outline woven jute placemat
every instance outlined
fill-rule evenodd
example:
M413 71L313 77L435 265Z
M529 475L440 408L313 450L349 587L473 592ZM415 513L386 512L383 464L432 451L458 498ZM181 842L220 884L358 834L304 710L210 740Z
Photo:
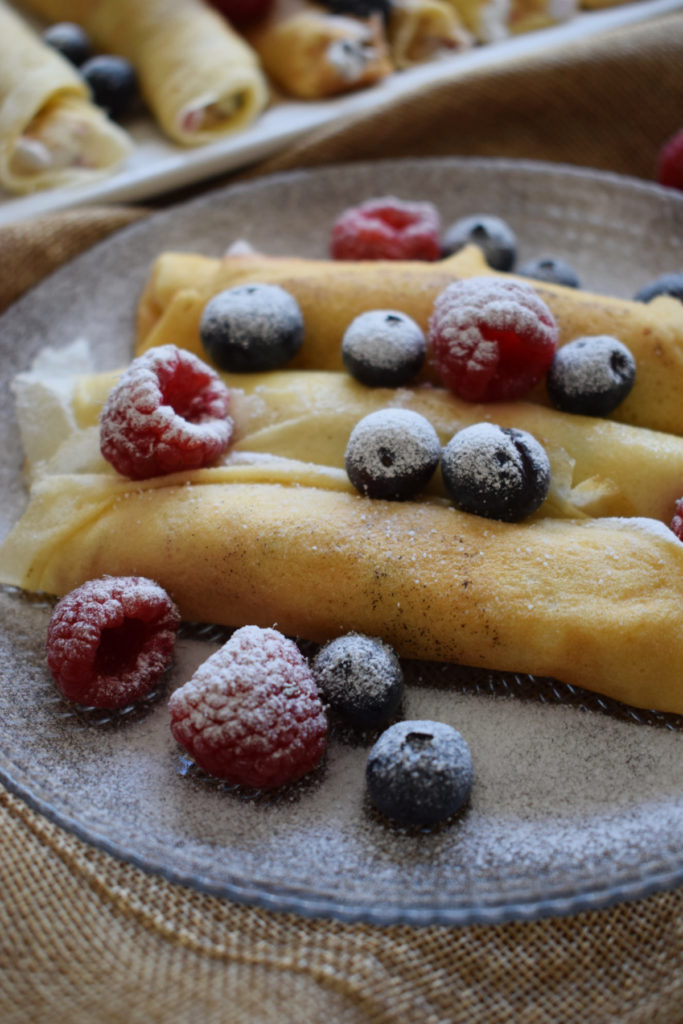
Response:
M0 1020L5 1024L154 1024L158 1022L356 1024L468 1022L674 1024L683 1021L683 891L673 890L603 910L537 921L459 928L375 927L273 913L188 890L124 864L65 832L6 791L0 791ZM683 125L683 13L520 61L508 61L493 71L459 74L396 105L322 130L239 177L331 162L424 154L496 155L562 161L651 179L661 141ZM62 213L0 230L0 310L73 256L151 211L142 207L110 207Z

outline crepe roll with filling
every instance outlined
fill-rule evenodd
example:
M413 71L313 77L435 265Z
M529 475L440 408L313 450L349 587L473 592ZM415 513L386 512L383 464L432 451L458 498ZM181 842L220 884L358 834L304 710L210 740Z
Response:
M454 6L446 0L393 0L390 7L387 25L387 35L392 63L398 69L402 69L470 48L473 42L471 34L464 28L462 21Z
M290 96L308 100L325 98L372 85L392 72L382 17L377 11L364 17L333 13L323 6L303 0L276 0L267 16L245 32L246 37L257 53L268 75L280 90Z
M27 7L53 22L67 20L81 24L97 48L123 56L135 66L144 99L162 128L171 139L183 145L199 145L247 127L267 104L269 95L267 81L254 51L226 20L201 0L34 0L28 0Z
M136 351L171 342L207 358L198 332L203 308L211 296L227 288L254 282L277 284L296 297L306 323L304 343L290 365L294 368L342 369L341 340L348 325L359 314L370 309L397 309L412 317L426 333L436 296L454 280L481 275L497 276L476 246L469 246L443 261L342 261L232 254L218 260L176 253L164 253L154 262L139 303ZM617 337L631 351L636 363L635 386L610 416L618 421L683 436L683 303L663 295L646 304L559 285L526 279L551 310L558 327L560 345L582 336L603 334ZM543 382L528 395L531 401L549 404ZM426 379L438 380L428 361Z
M88 88L76 70L52 48L44 44L27 23L4 2L0 0L0 185L13 194L29 193L40 189L86 183L113 172L131 152L131 144L126 133L91 102Z

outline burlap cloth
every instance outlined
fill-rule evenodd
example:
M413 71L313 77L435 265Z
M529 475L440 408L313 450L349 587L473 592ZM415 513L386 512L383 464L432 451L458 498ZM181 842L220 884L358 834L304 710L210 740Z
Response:
M557 919L462 928L372 927L265 912L180 888L123 864L54 826L7 792L0 792L0 1016L2 1024L73 1024L183 1022L332 1024L411 1022L613 1022L674 1024L683 1020L683 891L677 890L611 908ZM330 162L421 154L506 155L587 165L650 179L661 141L683 125L683 13L486 71L462 75L370 116L323 130L242 176ZM141 208L105 208L50 216L0 231L0 309L68 258L149 211Z

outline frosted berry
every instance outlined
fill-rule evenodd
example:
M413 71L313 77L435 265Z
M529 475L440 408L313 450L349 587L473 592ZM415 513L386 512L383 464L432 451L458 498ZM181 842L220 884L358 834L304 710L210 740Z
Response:
M42 32L42 40L58 52L73 65L78 67L85 63L91 56L91 43L85 30L78 24L72 22L60 21L49 26Z
M683 540L683 498L676 499L674 514L670 526L672 530L680 540Z
M634 301L648 302L661 295L666 295L683 301L683 273L673 272L663 274L644 285L634 296Z
M322 5L336 15L345 15L363 19L369 18L374 14L380 14L384 22L388 21L391 11L391 0L322 0Z
M95 104L105 110L112 119L120 119L127 114L138 94L138 82L134 66L126 59L117 55L101 54L90 58L81 65L80 72L90 89Z
M664 186L683 190L683 128L665 141L658 154L655 171L655 176L658 183Z
M549 460L544 449L530 433L513 428L503 428L488 422L482 422L465 428L454 435L444 448L441 465L444 484L452 501L460 510L493 519L510 522L521 520L532 514L547 497L551 476Z
M429 826L449 818L469 801L473 782L473 765L469 747L460 733L446 723L417 720L398 722L383 732L371 750L366 765L366 785L371 802L383 814L399 824L417 826Z
M254 283L239 286L222 291L209 300L203 311L200 323L200 337L207 355L222 370L233 373L262 372L277 369L285 365L297 354L304 340L304 319L295 297L278 285Z
M212 6L228 19L234 27L241 28L251 25L268 14L272 7L274 0L210 0Z
M330 242L330 252L333 259L342 260L418 260L433 261L439 259L441 254L440 238L441 222L437 208L431 202L415 202L405 201L392 196L371 199L344 211L333 224Z
M636 364L630 350L617 339L610 336L600 335L579 338L560 348L553 359L546 379L548 395L553 405L561 411L598 417L608 415L620 404L632 389L636 375Z
M88 706L111 709L121 708L140 699L151 690L170 663L173 654L180 617L176 606L161 587L149 579L133 576L129 577L107 577L86 582L61 599L55 607L48 626L46 651L49 669L60 691L70 700Z
M404 690L403 673L400 662L393 649L380 639L356 633L350 633L332 640L321 648L313 661L312 669L321 696L344 721L358 729L373 729L386 724L398 709Z
M342 337L342 360L348 372L356 379L367 386L396 388L409 384L421 368L426 355L426 341L423 331L412 318L396 310L373 310L361 314L353 320Z
M172 345L163 345L149 350L130 364L108 396L100 416L100 446L103 457L120 473L132 479L140 479L200 468L213 462L227 448L232 435L233 425L228 413L230 399L228 390L214 371L195 356Z
M518 273L522 276L548 283L561 285L566 287L579 288L580 284L579 276L571 265L562 259L551 257L542 257L525 262L518 269Z
M257 788L275 788L293 782L319 765L326 747L327 721L311 670L295 643L274 629L246 626L237 630L225 644L202 664L188 682L172 694L169 704L172 734L205 772L234 784Z
M410 410L390 407L374 411L358 422L352 431L345 452L345 464L348 476L355 488L361 493L375 499L404 500L414 497L427 485L438 465L441 453L439 437L427 419L419 414Z
M482 214L475 214L458 219L445 230L442 241L442 256L448 256L460 250L467 245L473 244L479 247L488 265L499 271L510 271L515 263L517 251L517 236L507 222L497 216Z
M463 400L475 402L508 401L523 397L545 375L557 348L558 330L551 312L531 286L519 281L484 276L459 280L449 285L436 299L429 327L429 337L433 350L436 367L445 385Z

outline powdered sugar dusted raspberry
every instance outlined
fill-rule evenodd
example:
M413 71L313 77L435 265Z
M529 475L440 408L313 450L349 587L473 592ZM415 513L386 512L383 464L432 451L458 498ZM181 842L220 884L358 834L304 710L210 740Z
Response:
M230 399L228 390L213 369L192 354L173 345L165 345L150 350L132 362L108 397L100 417L100 445L103 456L122 474L133 479L141 479L204 466L212 462L228 447L234 427L228 413Z
M170 663L180 619L178 610L164 589L145 577L105 577L87 582L61 599L55 607L48 627L47 658L50 671L58 687L68 699L89 706L115 709L134 702L149 692Z
M333 225L330 243L330 252L333 259L344 260L438 260L441 254L440 236L441 232L441 220L436 206L429 202L414 202L402 200L393 196L385 196L372 199L343 211Z
M673 517L671 522L670 527L679 540L683 540L683 498L679 498L675 503L675 508Z
M460 280L450 285L437 297L430 322L429 334L437 367L446 386L466 401L506 401L522 397L538 382L548 369L557 348L558 330L551 312L532 287L522 282L496 277L483 276Z
M202 664L189 682L173 693L170 700L171 730L175 738L207 773L235 784L259 788L272 788L296 781L320 763L326 746L327 722L312 672L295 644L274 629L246 626L237 630L223 647Z

